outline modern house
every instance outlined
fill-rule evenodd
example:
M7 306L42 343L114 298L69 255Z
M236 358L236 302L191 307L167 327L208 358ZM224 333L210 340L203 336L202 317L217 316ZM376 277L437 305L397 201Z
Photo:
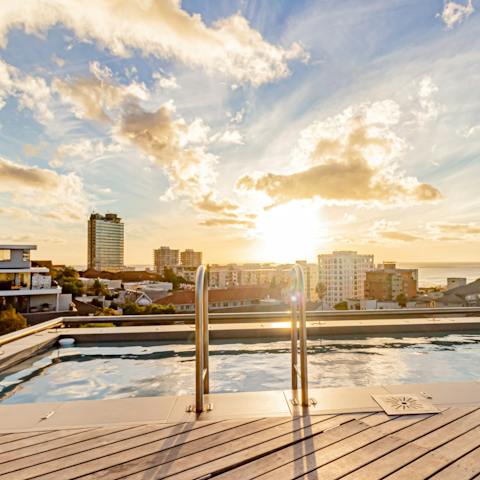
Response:
M11 304L19 313L33 313L43 311L59 311L61 307L61 287L53 284L47 267L33 267L30 258L30 251L36 249L36 245L0 245L0 309L5 308Z

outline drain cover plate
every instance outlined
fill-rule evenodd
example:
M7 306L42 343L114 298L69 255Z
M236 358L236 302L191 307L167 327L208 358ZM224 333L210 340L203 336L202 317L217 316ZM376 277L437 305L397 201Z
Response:
M396 394L372 395L372 398L377 402L387 415L408 415L415 414L438 413L441 411L427 399L416 395L406 393L408 394Z

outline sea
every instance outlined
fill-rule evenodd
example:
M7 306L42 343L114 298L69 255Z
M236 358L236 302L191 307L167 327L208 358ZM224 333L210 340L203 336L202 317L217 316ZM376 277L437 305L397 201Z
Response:
M402 263L400 262L396 265L400 268L413 268L418 269L419 275L419 287L444 286L447 284L447 278L452 277L457 277L466 278L468 283L472 282L479 278L480 278L480 262L450 263L447 262L443 263L426 263Z

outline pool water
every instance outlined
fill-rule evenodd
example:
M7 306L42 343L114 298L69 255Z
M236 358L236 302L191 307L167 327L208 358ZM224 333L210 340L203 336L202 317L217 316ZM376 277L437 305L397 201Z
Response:
M54 402L78 400L190 394L194 392L194 347L188 343L164 343L157 342L140 344L122 343L82 344L78 346L52 349L0 374L0 402L4 404L39 402ZM311 339L308 343L310 387L366 386L371 385L452 381L467 381L480 379L480 334L457 334L425 337L416 336L327 339ZM210 377L211 391L215 393L288 389L290 385L290 341L254 340L212 342L210 348Z

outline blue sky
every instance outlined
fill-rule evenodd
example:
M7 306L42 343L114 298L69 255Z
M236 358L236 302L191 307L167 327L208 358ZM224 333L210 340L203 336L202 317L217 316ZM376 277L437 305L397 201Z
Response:
M26 0L20 7L9 1L0 8L0 243L39 243L38 257L74 264L86 263L86 220L90 211L116 211L126 222L126 263L150 263L153 248L163 245L204 250L208 262L313 260L316 254L337 249L353 249L376 255L376 260L425 261L478 261L480 230L478 189L480 140L480 34L480 0L444 0L246 1L112 1Z

